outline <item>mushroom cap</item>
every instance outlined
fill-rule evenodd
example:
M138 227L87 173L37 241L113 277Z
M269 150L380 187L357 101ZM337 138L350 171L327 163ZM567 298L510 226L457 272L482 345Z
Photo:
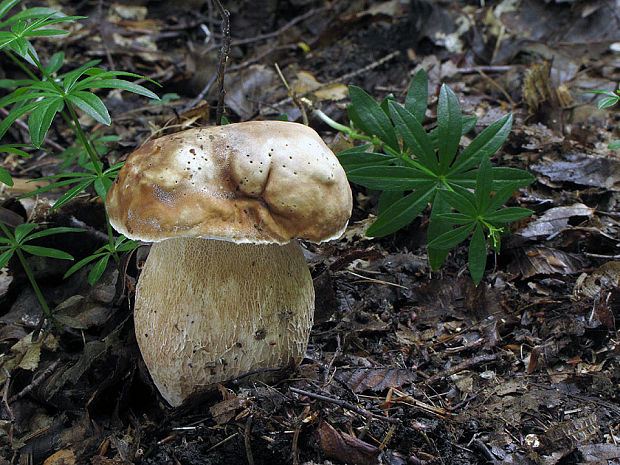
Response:
M295 237L317 242L338 238L345 230L352 208L352 194L344 171L335 156L314 130L302 124L277 121L254 121L188 130L152 140L130 155L107 195L106 206L112 226L130 239L156 242L174 237L198 237L246 243L286 243Z

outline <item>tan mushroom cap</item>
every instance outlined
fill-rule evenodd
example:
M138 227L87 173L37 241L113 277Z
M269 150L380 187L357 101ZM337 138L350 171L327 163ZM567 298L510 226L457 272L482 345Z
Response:
M106 205L112 226L131 239L156 242L173 237L201 237L251 243L285 243L296 237L317 242L338 238L346 227L352 208L352 195L345 173L335 156L314 130L302 124L276 121L256 121L188 130L151 141L130 155L107 195Z

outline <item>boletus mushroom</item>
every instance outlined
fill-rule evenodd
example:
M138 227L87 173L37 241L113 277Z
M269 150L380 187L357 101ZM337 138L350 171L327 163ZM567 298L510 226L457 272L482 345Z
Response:
M155 384L164 398L173 406L178 406L193 394L213 389L216 384L257 372L270 373L266 368L299 364L306 350L313 318L314 292L311 276L296 238L317 242L338 238L346 227L352 208L352 195L345 173L334 155L314 130L301 124L286 122L246 122L221 126L188 130L151 141L130 155L107 195L106 206L112 227L129 238L153 243L136 288L134 315L136 336L145 363Z

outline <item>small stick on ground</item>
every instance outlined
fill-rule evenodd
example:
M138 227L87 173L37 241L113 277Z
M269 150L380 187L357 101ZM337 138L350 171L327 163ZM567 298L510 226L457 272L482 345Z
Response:
M437 373L426 380L426 384L429 385L434 383L446 377L450 376L473 366L484 363L494 362L503 357L503 353L497 353L493 354L483 355L468 359L458 364L447 370L442 371Z
M248 465L254 465L253 455L251 449L250 439L251 429L252 415L249 415L246 421L244 439L245 446L247 459L248 461Z
M349 410L351 410L367 418L372 418L382 420L391 423L400 423L399 419L376 414L373 413L361 407L352 404L346 401L339 399L337 399L303 390L291 387L289 387L289 391L309 397L339 405Z
M3 368L6 378L2 398L2 403L9 418L10 422L9 430L8 435L9 443L13 444L13 427L15 420L14 416L8 402L8 394L11 377L10 372L4 366Z
M217 72L218 92L218 101L216 113L216 124L220 126L224 110L224 99L226 92L224 88L224 80L231 42L230 29L230 14L228 10L224 9L220 1L221 0L213 0L222 18L222 41Z
M49 366L44 370L25 387L18 393L12 396L8 401L12 403L20 399L26 395L30 392L36 387L41 384L42 381L54 371L61 361L56 360Z

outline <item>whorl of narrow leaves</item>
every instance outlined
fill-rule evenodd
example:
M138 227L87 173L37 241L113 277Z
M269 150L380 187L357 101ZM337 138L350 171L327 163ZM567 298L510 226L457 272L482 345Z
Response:
M427 133L423 125L428 99L428 78L422 69L414 77L408 89L404 106L387 97L380 105L362 89L350 85L351 104L348 108L348 114L355 129L373 138L372 144L349 149L337 155L351 182L382 192L377 219L367 232L370 237L381 237L397 231L411 222L431 203L432 207L428 231L428 247L429 261L433 269L438 269L451 249L471 236L468 259L470 272L477 285L483 277L488 247L499 252L501 233L507 230L507 224L532 214L530 210L515 207L501 208L517 189L528 186L535 178L525 171L507 167L492 167L489 159L502 145L509 135L512 123L512 115L508 114L493 123L476 136L465 149L459 152L460 138L475 126L476 118L462 115L457 96L445 84L441 87L437 107L437 126Z

